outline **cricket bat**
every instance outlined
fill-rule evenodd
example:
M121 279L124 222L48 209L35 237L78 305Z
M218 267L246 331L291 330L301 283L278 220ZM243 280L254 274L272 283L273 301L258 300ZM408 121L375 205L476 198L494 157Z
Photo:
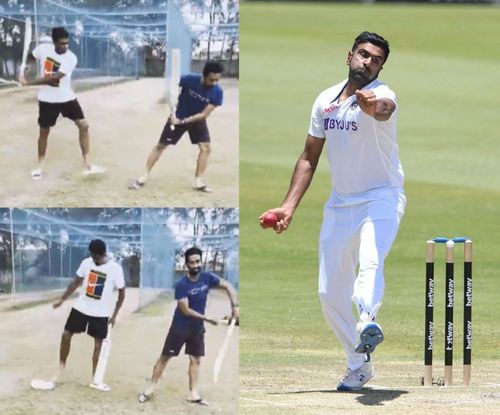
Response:
M0 84L10 84L14 85L21 86L21 83L17 81L11 80L0 79Z
M232 318L230 322L224 339L222 344L220 348L216 359L214 363L213 374L213 379L214 383L217 383L218 379L228 346L231 337L236 323L236 319Z
M32 39L32 33L31 18L26 16L25 25L24 43L23 48L22 61L20 67L20 75L23 75L27 65L27 60L28 54Z
M105 390L100 387L104 384L104 377L108 361L110 351L111 347L111 339L112 329L111 324L108 328L108 332L107 336L103 341L96 370L93 378L93 382L90 386L101 390ZM106 389L106 391L110 389Z
M180 70L181 62L180 49L171 49L170 68L170 76L168 84L168 103L170 111L171 116L175 116L177 103L179 94ZM172 123L170 127L172 131L176 128Z

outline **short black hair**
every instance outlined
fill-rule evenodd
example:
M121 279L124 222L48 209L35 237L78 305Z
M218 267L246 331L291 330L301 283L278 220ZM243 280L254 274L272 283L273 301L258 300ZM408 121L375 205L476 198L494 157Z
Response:
M95 255L101 255L101 256L106 254L106 245L104 241L100 239L94 239L89 243L89 247L88 248L91 253Z
M218 62L217 62L210 61L205 64L203 71L203 77L207 77L209 73L222 73L223 71L223 65Z
M381 36L376 33L364 31L359 35L356 38L352 47L352 53L359 45L363 43L370 43L383 49L385 54L384 64L386 62L390 52L389 46L389 42Z
M69 38L69 34L67 30L63 27L54 27L51 34L53 42L56 43L59 39L68 38Z
M185 262L187 263L191 255L200 255L201 258L202 254L202 250L199 248L195 246L192 247L185 251L184 255L185 257Z

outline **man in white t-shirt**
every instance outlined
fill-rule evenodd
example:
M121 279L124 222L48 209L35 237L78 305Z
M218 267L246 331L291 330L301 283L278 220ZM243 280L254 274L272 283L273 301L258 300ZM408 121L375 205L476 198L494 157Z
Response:
M377 79L390 52L388 42L376 33L363 32L355 40L352 48L347 54L348 79L323 91L314 102L305 148L296 164L287 196L280 207L265 212L260 218L262 226L265 213L275 213L279 219L274 228L278 234L287 229L298 206L312 179L326 141L333 189L324 209L324 218L320 236L319 293L325 319L339 339L346 355L348 370L336 389L343 391L358 390L374 376L369 356L383 339L382 328L374 320L382 301L384 289L383 265L397 233L406 205L403 187L404 177L399 157L396 129L398 108L395 93ZM359 312L359 320L353 315L352 301Z
M43 77L27 82L22 72L19 76L19 82L23 85L41 85L38 91L39 111L38 123L40 128L38 143L38 167L31 172L33 180L38 180L42 178L43 172L43 164L45 159L50 129L55 125L59 114L73 121L79 130L79 141L82 153L84 167L83 174L87 175L105 172L103 168L90 163L88 155L90 146L88 133L89 127L75 94L71 86L71 75L77 64L77 56L68 49L69 33L62 27L52 28L52 37L53 43L41 43L32 52L29 57L29 62L39 61Z
M65 300L70 297L77 288L82 287L78 298L74 304L66 323L62 336L60 348L60 359L59 372L51 379L55 384L64 370L70 350L72 335L87 331L87 334L94 338L94 349L92 361L92 373L95 373L103 340L107 337L108 325L114 325L116 318L125 298L125 286L122 266L107 257L105 242L99 239L91 240L89 245L90 257L83 260L78 269L75 277L62 296L52 307L57 308L62 305ZM100 390L110 390L106 385L100 385ZM118 290L118 298L115 302L114 289Z

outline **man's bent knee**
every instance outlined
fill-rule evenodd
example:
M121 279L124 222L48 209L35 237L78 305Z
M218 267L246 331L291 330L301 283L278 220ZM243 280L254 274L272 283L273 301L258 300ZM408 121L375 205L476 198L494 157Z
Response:
M190 363L195 364L199 366L201 362L201 357L197 356L195 356L189 355Z
M157 363L159 364L163 364L163 365L167 363L171 357L169 356L167 356L163 354L162 353L158 359Z
M200 152L209 155L211 151L211 147L209 143L201 143L203 144L199 144L199 146Z
M39 138L42 139L47 139L50 131L50 128L48 128L40 127L39 132Z
M66 330L65 330L62 335L62 340L67 341L71 340L71 338L73 335L74 334L70 332Z
M167 146L167 145L160 143L158 143L157 145L156 143L155 150L158 152L163 152Z
M89 130L89 125L87 121L85 120L76 120L75 123L78 128L81 132L88 132Z

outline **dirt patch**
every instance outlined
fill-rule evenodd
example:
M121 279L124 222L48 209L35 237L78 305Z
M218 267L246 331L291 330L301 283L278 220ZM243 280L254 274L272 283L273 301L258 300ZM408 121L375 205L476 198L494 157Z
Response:
M99 88L78 93L78 98L90 125L91 161L108 169L103 176L83 177L77 130L70 120L61 118L50 132L45 179L33 182L30 172L36 165L38 127L37 123L38 111L36 99L36 88L13 88L0 92L0 112L6 116L0 126L0 135L2 139L2 162L0 166L0 176L6 178L0 190L0 202L2 206L103 207L128 206L154 207L161 206L190 206L197 207L220 206L229 207L238 205L239 105L238 79L222 79L221 84L224 90L224 104L213 113L208 120L212 143L212 152L205 178L214 193L201 193L191 189L198 150L197 146L193 146L186 135L175 147L167 148L154 169L148 185L137 191L128 190L128 185L131 180L142 174L148 154L157 142L169 112L163 101L165 80L158 78L147 78Z
M174 303L156 303L139 313L133 313L138 303L138 290L128 290L125 304L113 334L113 342L105 378L113 390L105 394L88 387L91 377L91 354L93 342L89 336L79 335L74 337L65 375L61 383L54 391L45 392L30 390L29 383L32 378L48 378L57 366L59 339L72 302L63 305L61 309L53 310L49 304L15 312L1 313L2 323L0 330L0 413L12 415L31 414L43 415L104 413L129 415L142 413L155 414L173 413L181 415L202 414L218 414L233 415L238 413L238 370L238 327L233 333L217 385L212 382L213 363L228 327L207 327L206 344L206 356L202 361L200 391L210 403L209 407L199 407L185 401L188 389L188 358L183 354L170 362L158 387L156 396L152 401L142 405L137 402L137 394L142 390L151 374L153 365L160 353L175 305ZM221 318L229 312L227 296L215 291L209 299L206 314Z

